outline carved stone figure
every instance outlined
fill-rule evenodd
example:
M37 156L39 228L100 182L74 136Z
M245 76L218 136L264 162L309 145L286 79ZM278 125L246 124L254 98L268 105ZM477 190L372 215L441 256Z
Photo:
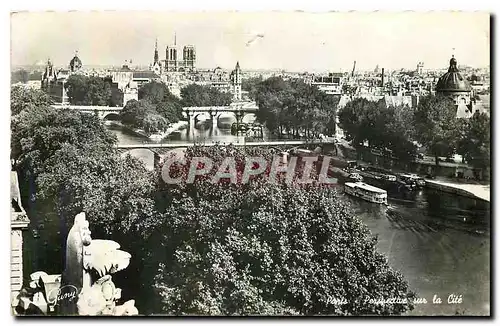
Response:
M85 213L80 213L75 217L74 224L68 234L67 241L65 269L60 282L50 277L43 272L33 273L29 289L23 291L18 300L23 311L28 311L32 306L45 315L56 305L58 315L113 315L117 316L138 314L134 300L130 300L121 305L116 305L116 301L121 298L121 289L117 288L113 282L110 274L123 270L129 265L131 255L125 251L119 250L120 245L114 241L110 240L91 239L91 233L89 229L89 224L85 217ZM49 297L49 303L40 299Z
M58 302L61 314L68 315L74 315L78 313L76 302L74 298L74 293L68 293L71 292L77 291L76 295L81 292L84 287L91 287L89 274L84 276L84 255L89 254L83 249L91 244L91 233L89 229L89 224L84 213L83 212L76 215L73 226L69 231L66 244L66 254L65 269L62 276L61 293L62 297L68 299Z

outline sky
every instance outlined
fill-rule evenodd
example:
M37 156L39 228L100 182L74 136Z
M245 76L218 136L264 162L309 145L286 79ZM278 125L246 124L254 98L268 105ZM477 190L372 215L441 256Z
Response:
M165 46L173 44L175 32L180 56L183 46L189 44L196 46L197 66L201 68L233 68L238 60L242 69L284 69L290 71L351 71L354 60L358 70L370 70L378 66L390 70L403 68L414 69L419 61L424 61L424 68L434 69L447 68L451 54L455 55L459 64L475 67L486 67L490 60L490 18L488 13L456 12L402 12L398 13L380 12L309 13L297 12L191 12L144 12L89 11L85 12L20 12L11 15L11 65L27 65L45 62L50 57L55 66L67 66L77 50L83 65L120 65L131 59L134 65L149 65L153 59L155 39L158 39L160 59L165 59Z

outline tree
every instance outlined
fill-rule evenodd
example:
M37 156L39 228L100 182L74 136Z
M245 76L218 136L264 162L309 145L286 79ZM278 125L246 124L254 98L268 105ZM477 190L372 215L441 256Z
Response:
M182 106L186 107L201 106L225 106L231 104L232 95L229 93L222 92L214 87L194 84L191 84L186 86L181 89Z
M143 128L146 117L150 115L157 114L157 112L154 105L147 100L143 99L138 101L134 100L128 101L124 108L120 112L120 116L122 123L131 127L136 128Z
M413 131L413 112L411 108L407 106L387 106L384 99L374 102L361 98L353 100L340 110L339 115L340 126L345 130L348 140L352 140L354 145L358 146L368 140L370 148L374 148L389 152L402 161L412 161L416 154L416 146L412 143Z
M27 88L22 86L17 85L11 87L11 113L13 116L18 114L24 110L28 108L32 108L45 107L51 105L52 101L46 93L41 90L36 90Z
M490 128L491 124L490 117L484 113L476 113L469 119L460 119L460 137L457 148L457 152L463 156L466 161L472 163L475 167L485 169L490 167L490 138L491 133Z
M231 93L227 92L223 92L218 89L214 87L209 87L205 89L208 94L209 100L209 104L207 105L220 106L225 106L229 105L232 101L233 97Z
M345 105L339 112L339 122L340 126L344 131L346 135L346 139L353 142L352 143L356 146L371 138L373 135L373 120L370 120L370 114L374 114L378 108L376 103L363 98L356 98Z
M108 132L97 116L91 114L51 108L52 107L37 107L33 106L24 110L12 118L11 129L12 133L11 140L11 157L19 162L20 165L36 174L40 171L44 169L48 159L59 149L65 144L72 144L76 146L82 146L85 144L95 142L108 144L110 147L116 142L116 138L112 133Z
M167 129L169 124L167 120L162 116L158 114L148 114L144 119L142 125L143 123L143 128L146 133L151 134L166 130Z
M140 161L129 156L121 158L116 151L105 143L96 142L78 146L65 144L50 157L43 172L38 176L38 194L42 200L47 199L53 200L58 214L65 224L70 228L74 216L79 212L84 211L93 227L98 230L100 234L127 234L133 231L139 231L145 220L153 216L154 205L153 196L154 187L152 175L148 173Z
M73 74L68 79L65 85L68 95L70 103L74 105L90 105L105 106L110 104L112 100L110 84L100 77L79 75Z
M153 81L148 83L143 84L139 89L138 96L139 100L143 99L147 100L153 104L158 104L168 100L171 95L172 95L165 84L163 83Z
M429 150L435 157L437 166L439 163L439 156L448 156L455 152L458 139L457 133L458 127L458 120L456 117L456 108L453 100L447 96L437 95L438 96L429 95L421 99L414 113L415 139Z
M156 82L152 82L143 84L139 90L139 100L146 100L152 104L156 107L156 112L165 118L168 123L175 123L182 119L182 105L180 99L178 98L170 92L165 84Z
M172 314L248 315L261 314L271 315L290 314L312 315L319 314L348 315L381 314L400 314L412 308L413 294L400 274L389 267L386 258L375 250L376 241L334 190L317 186L301 187L297 184L269 183L258 177L244 186L226 182L212 183L209 178L196 178L194 184L166 185L161 188L162 196L158 199L165 222L155 233L160 245L149 255L155 262L150 268L157 269L154 287L162 298L161 310ZM235 147L189 148L185 156L188 162L196 155L215 159L214 166L219 167L225 155L236 157L237 162L246 156L258 155L259 149L250 149L251 154ZM409 303L378 305L369 300L395 298L408 299ZM346 299L346 304L334 303L335 299Z
M175 123L183 119L182 112L182 106L179 100L175 100L177 101L167 101L159 103L156 107L156 111L169 122L171 123Z
M258 76L260 77L256 77L246 78L242 79L242 90L247 91L250 99L251 99L255 100L256 98L258 86L263 80L262 76Z
M338 97L327 95L320 91L317 87L309 85L300 80L292 80L286 81L278 77L271 77L258 84L256 95L256 101L259 107L257 114L258 121L266 124L267 128L279 136L280 138L284 133L294 137L317 137L320 133L327 134L333 134L335 130L335 121L336 107L338 103Z

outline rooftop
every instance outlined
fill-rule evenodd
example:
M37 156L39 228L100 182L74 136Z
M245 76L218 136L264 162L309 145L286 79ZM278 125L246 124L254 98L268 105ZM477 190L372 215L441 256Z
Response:
M160 78L160 76L151 71L133 71L133 78L136 79L153 79Z
M457 61L453 56L450 61L450 65L448 71L443 75L439 79L436 86L436 92L467 92L471 91L471 87L469 83L460 73L457 66Z

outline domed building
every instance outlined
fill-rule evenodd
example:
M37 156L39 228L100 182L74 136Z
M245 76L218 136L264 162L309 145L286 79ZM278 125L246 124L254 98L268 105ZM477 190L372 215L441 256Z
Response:
M450 65L447 73L440 77L436 85L436 93L452 97L457 105L457 117L468 117L472 116L472 105L471 98L473 98L473 91L471 86L467 80L460 73L457 66L457 61L453 55L450 61Z
M71 60L69 66L71 72L74 72L80 70L82 67L82 63L76 52L76 54Z

